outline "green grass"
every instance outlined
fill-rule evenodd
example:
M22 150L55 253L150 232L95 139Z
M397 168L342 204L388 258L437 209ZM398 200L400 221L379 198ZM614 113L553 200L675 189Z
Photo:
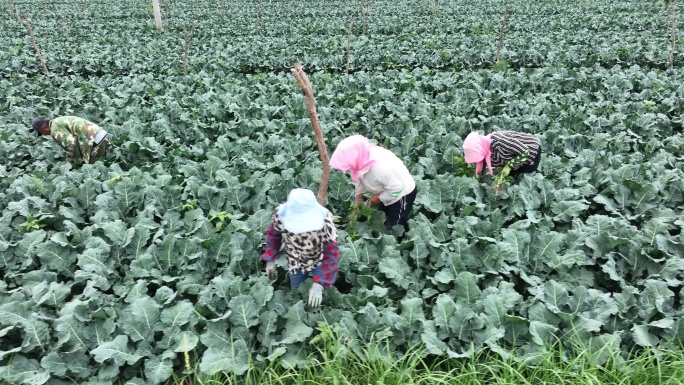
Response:
M602 351L591 354L586 350L577 350L572 354L559 345L550 348L544 353L527 358L516 357L515 353L506 359L491 352L479 352L467 358L429 361L422 350L409 351L400 359L389 359L386 354L388 345L377 343L360 344L339 339L333 331L319 329L323 333L311 342L317 346L317 353L308 357L313 364L304 369L284 368L278 361L265 365L251 365L249 370L242 375L227 374L211 376L193 375L175 379L169 384L182 385L231 385L236 384L253 385L295 385L299 384L324 385L401 385L446 384L519 385L528 384L579 385L630 384L649 385L656 384L675 385L684 384L684 349L646 349L628 359ZM196 365L194 373L199 373Z

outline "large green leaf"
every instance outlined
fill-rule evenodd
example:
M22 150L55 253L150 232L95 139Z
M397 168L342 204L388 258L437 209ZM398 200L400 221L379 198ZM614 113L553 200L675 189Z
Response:
M477 284L479 276L469 272L460 272L456 278L454 284L455 288L455 292L457 301L463 301L466 303L472 303L479 299L481 291Z
M436 301L432 311L434 322L436 328L437 336L440 340L445 338L451 335L449 329L450 321L457 309L456 305L450 296L444 294L440 294Z
M159 323L160 306L151 298L146 296L134 300L129 307L127 307L123 315L121 325L122 329L126 332L132 341L148 341L152 343L155 331L159 330Z
M203 355L199 367L202 372L206 374L211 375L221 372L233 373L237 375L242 375L249 369L249 365L251 360L251 356L247 346L244 340L239 339L234 341L227 341L223 346L211 346Z
M171 359L162 359L158 357L154 357L145 361L145 376L149 383L155 384L162 383L170 378L173 373L173 363Z
M128 344L128 337L124 335L120 335L108 342L103 342L96 348L91 351L96 361L103 364L107 360L112 360L115 364L120 366L126 364L132 365L138 361L138 360L143 357L135 353L135 351L130 348Z
M14 358L10 363L0 367L0 378L6 379L9 383L24 384L22 383L39 385L44 384L50 379L50 373L43 371L37 361L32 359L28 359L20 355Z
M410 281L407 279L410 271L408 264L400 257L388 257L380 260L379 263L379 270L388 278L393 281L396 285L405 289L409 287Z
M259 308L252 296L246 295L239 295L232 298L229 302L229 307L232 312L229 317L229 318L234 325L238 325L247 328L258 325L259 323Z

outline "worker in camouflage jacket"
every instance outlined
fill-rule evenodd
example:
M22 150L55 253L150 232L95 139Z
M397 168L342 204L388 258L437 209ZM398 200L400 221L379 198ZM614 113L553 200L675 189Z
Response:
M67 151L67 162L77 164L91 164L95 162L97 158L104 158L110 140L107 137L108 133L103 129L97 125L85 119L75 116L62 116L51 120L44 117L39 117L33 120L32 127L37 136L46 135L52 136L59 145Z

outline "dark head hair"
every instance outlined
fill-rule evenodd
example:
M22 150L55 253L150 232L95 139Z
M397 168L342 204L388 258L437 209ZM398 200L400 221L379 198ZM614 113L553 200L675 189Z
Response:
M50 121L51 120L45 117L38 117L33 120L32 125L32 130L36 133L36 137L40 135L39 130L49 124Z

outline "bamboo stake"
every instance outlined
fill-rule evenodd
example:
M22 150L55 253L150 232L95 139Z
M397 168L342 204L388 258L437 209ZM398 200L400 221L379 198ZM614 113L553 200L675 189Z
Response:
M364 5L364 0L361 0L361 4L362 20L362 32L365 36L366 32L366 8Z
M259 36L259 24L260 14L262 10L262 0L260 0L256 20L256 35Z
M346 74L347 75L349 74L350 62L350 40L353 26L354 22L354 17L352 16L348 33L348 38L347 53Z
M159 3L159 0L152 0L154 18L155 20L155 28L159 30L160 29L162 28L162 20L161 11Z
M7 0L8 9L9 15L10 13L11 18L18 20L16 21L21 21L18 16L18 12L16 10L12 0Z
M189 45L194 36L195 28L194 24L192 24L191 29L190 35L188 37L185 24L183 24L183 35L185 43L184 46L184 60L183 58L184 73L187 74L187 61L188 55Z
M503 44L503 39L505 26L508 12L508 8L509 7L505 6L504 13L502 21L501 29L500 30L500 37L497 49L496 60L497 64L500 60L500 54Z
M308 77L299 63L295 63L290 70L304 92L306 105L313 129L315 138L317 144L322 165L322 175L317 198L320 205L325 204L330 176L329 159L319 118L318 118L312 86Z
M30 23L28 19L23 17L18 13L16 13L16 17L26 28L29 34L35 50L41 64L44 72L46 76L49 76L49 71L39 48L31 27Z
M82 11L78 5L75 0L71 0L72 3L77 11L81 16L84 20L86 20L88 19L86 15Z
M165 38L169 38L168 37L170 26L170 17L169 2L168 0L164 0L164 9L165 7L164 16L165 20L166 18L165 33Z
M676 28L675 30L676 24L675 20L676 10L676 1L673 1L670 8L671 40L671 50L669 56L669 67L673 67L674 61L674 55L676 47L675 45L676 41Z

